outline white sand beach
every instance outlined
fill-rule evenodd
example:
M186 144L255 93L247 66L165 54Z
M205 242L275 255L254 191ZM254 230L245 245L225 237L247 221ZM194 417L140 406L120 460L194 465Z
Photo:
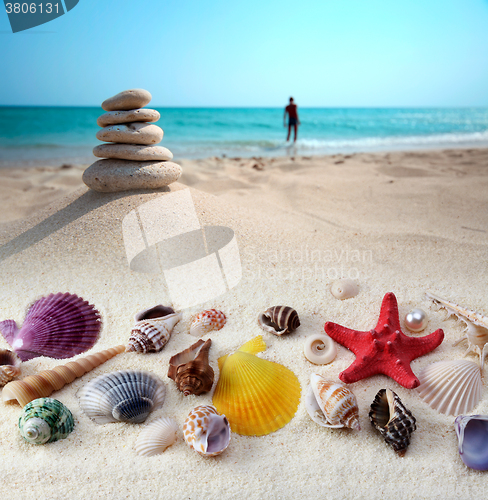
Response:
M154 192L94 193L81 183L82 167L1 170L0 197L0 320L13 319L22 324L27 306L39 297L58 292L72 292L91 302L101 312L103 327L99 341L87 354L127 343L137 311L158 304L177 305L162 271L140 272L129 267L123 219L149 202L158 203L179 192L192 201L200 225L230 228L235 234L242 274L234 278L235 286L209 300L181 308L183 316L162 352L153 354L122 353L52 395L72 411L76 428L66 439L38 447L24 442L18 431L19 405L1 403L0 488L11 499L57 498L198 499L373 499L383 497L450 499L487 498L487 473L466 468L459 456L453 416L440 415L421 400L416 390L408 390L381 374L348 385L358 399L361 430L323 428L310 419L303 402L311 373L319 373L334 381L356 359L352 352L338 344L338 356L330 365L314 366L304 358L303 345L307 336L322 332L326 320L365 332L375 327L384 295L392 291L397 297L403 333L418 338L442 327L446 336L439 348L411 362L415 375L434 361L463 358L467 346L451 344L463 336L463 323L447 317L424 297L426 290L487 315L486 284L488 273L488 149L440 150L291 158L177 160L184 172L179 182ZM217 360L260 334L268 347L259 357L285 365L297 375L302 389L301 402L293 419L279 431L261 437L232 435L229 447L218 457L201 457L184 442L181 429L189 411L200 404L210 404L219 374ZM76 392L99 374L125 369L149 370L162 378L166 386L166 403L148 417L147 424L164 415L175 419L180 428L177 442L162 454L151 457L138 456L133 447L143 425L120 423L97 425L81 411ZM213 340L209 358L216 375L211 393L185 397L167 375L169 358L197 341L187 333L192 315L209 308L221 310L228 316L224 329L202 336ZM418 421L405 457L399 457L369 422L368 412L378 390L392 388ZM258 314L274 304L295 307L302 323L295 333L277 338L257 325ZM339 277L353 278L361 289L356 297L341 301L330 294L330 285ZM426 310L429 322L424 332L413 334L404 327L404 315L416 306ZM39 357L22 364L22 377L68 362ZM487 388L472 414L488 414ZM7 342L0 337L0 347L8 348Z

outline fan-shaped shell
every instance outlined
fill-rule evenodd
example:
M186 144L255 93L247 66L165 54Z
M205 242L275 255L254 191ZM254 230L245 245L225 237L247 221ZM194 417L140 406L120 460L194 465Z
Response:
M369 416L372 424L382 435L387 443L392 446L399 456L404 456L410 441L411 434L416 428L416 419L408 409L403 404L397 394L388 389L381 389L377 394L371 406Z
M144 427L137 439L135 447L137 454L144 456L152 456L163 452L177 440L178 426L174 420L166 417L162 417Z
M41 444L53 442L66 437L71 433L74 427L74 422L73 417L69 409L56 399L50 398L39 398L29 402L23 409L19 421L19 429L22 436L26 441L32 444Z
M174 327L180 320L182 316L171 308L160 305L158 305L151 308L141 311L135 315L136 322L131 333L126 350L129 352L133 351L143 353L159 352L166 345L170 338Z
M219 359L220 376L213 397L213 403L217 410L228 417L233 432L244 435L264 435L276 431L288 423L296 413L300 400L300 384L294 373L282 365L259 358L254 354L264 350L266 346L260 335L242 346L237 352L223 357Z
M9 350L4 349L0 349L0 386L4 386L6 384L11 380L16 377L20 375L21 371L19 366L21 363L21 361L15 353Z
M330 290L332 295L339 300L343 300L354 297L359 293L359 288L355 281L347 278L343 278L335 281L331 286Z
M231 433L229 423L225 415L221 415L217 412L216 408L210 405L202 405L195 408L190 412L184 423L183 430L184 438L188 445L200 454L206 456L215 456L221 454L229 445Z
M170 366L167 376L175 381L179 390L186 396L191 394L198 395L211 390L214 378L214 371L209 363L209 352L211 344L211 338L204 342L201 338L194 344L187 349L173 356L169 361Z
M472 410L478 403L481 398L483 387L480 368L478 364L467 360L454 360L450 361L441 361L432 364L423 369L419 376L420 385L416 389L422 399L434 409L441 413L448 415L457 415L464 414Z
M274 306L269 308L258 316L258 322L259 324L264 330L279 336L292 332L297 329L300 325L298 314L293 308L286 306Z
M458 416L455 421L455 428L458 439L459 451L461 458L467 467L477 470L488 470L488 416L484 415L472 415L468 416Z
M346 427L358 430L360 430L358 405L355 395L344 384L325 380L325 378L318 374L312 374L310 378L310 385L305 400L306 408L311 418L317 423L325 427L338 428Z
M223 328L226 322L226 317L224 313L215 309L212 309L201 312L194 317L191 323L190 330L190 334L197 337L200 337L212 331L219 330Z
M140 423L145 421L151 411L160 408L163 404L165 396L165 387L163 382L156 376L148 372L127 370L104 374L96 378L81 388L78 395L81 408L87 416L99 424L122 421L133 423Z
M327 364L333 361L338 353L335 344L329 336L324 334L315 334L307 337L304 346L304 354L308 361L317 365Z
M35 301L28 310L22 327L19 329L13 320L0 321L0 331L23 362L39 356L45 356L60 359L68 358L84 352L92 347L98 338L101 327L100 313L93 306L77 295L66 293L56 293Z

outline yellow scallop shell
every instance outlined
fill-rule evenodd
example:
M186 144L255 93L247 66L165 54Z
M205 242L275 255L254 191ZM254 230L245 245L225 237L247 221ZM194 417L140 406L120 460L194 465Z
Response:
M294 373L282 365L259 358L255 354L264 350L266 346L261 335L244 344L237 352L219 358L220 377L213 398L213 403L219 413L226 415L231 427L232 432L242 435L265 435L280 429L290 421L296 413L300 400L301 391L300 384Z

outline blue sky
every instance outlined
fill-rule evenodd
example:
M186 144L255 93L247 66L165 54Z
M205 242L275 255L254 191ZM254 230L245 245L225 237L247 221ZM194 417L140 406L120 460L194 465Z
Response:
M80 0L76 7L56 20L24 32L12 34L6 13L0 12L0 68L0 105L98 105L107 97L127 88L141 87L152 91L154 106L282 106L292 94L300 106L352 107L455 106L488 106L488 0L300 0L249 0L242 2L223 0Z

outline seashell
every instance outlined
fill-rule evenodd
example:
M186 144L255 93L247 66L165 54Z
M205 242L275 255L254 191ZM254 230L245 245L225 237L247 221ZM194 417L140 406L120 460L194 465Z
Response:
M230 425L225 415L220 415L214 406L208 405L202 405L195 408L190 412L183 425L183 432L184 438L187 444L200 454L206 456L215 456L220 454L228 447L230 440Z
M403 457L410 442L410 437L413 431L416 430L416 419L408 409L403 404L397 394L389 389L381 389L377 394L372 404L369 415L372 425L381 433L387 443L392 446L399 456Z
M23 409L19 421L19 429L22 436L26 441L32 444L43 444L52 442L65 438L73 431L74 425L74 421L71 411L58 400L51 398L39 398L29 402Z
M0 386L3 386L11 380L16 377L20 375L21 371L19 366L21 362L20 358L13 352L9 350L4 349L0 349Z
M215 330L219 330L224 327L226 321L226 317L224 313L220 311L214 309L210 309L199 313L192 320L189 333L194 336L199 337L203 336L203 335Z
M304 345L304 354L308 361L317 365L327 364L333 361L337 354L337 349L334 343L330 337L324 334L316 334L308 337L307 338Z
M455 428L458 439L458 447L461 458L466 466L476 470L488 470L488 416L484 415L477 415L463 416L459 415L455 420Z
M438 361L423 369L419 376L420 385L416 389L423 400L432 408L445 415L459 415L469 412L477 405L481 398L483 387L480 366L476 363L466 360Z
M359 288L355 281L347 278L337 280L331 285L330 289L331 293L336 299L343 300L354 297L359 293Z
M170 307L158 305L148 309L143 310L135 315L135 323L130 336L126 350L128 352L152 353L161 351L169 340L174 327L182 317L180 313L177 313Z
M483 370L485 357L488 353L488 317L459 305L441 298L427 291L426 296L441 307L446 309L450 315L454 315L466 324L465 337L460 339L453 344L453 347L466 340L468 346L465 356L470 352L476 352L480 357L480 365Z
M213 403L218 412L226 415L229 420L232 431L242 435L265 435L280 429L290 421L296 413L300 400L300 383L294 373L282 365L259 358L255 354L264 350L267 346L260 335L246 343L236 352L218 359L220 375L213 397Z
M286 306L275 306L269 308L258 316L258 322L259 324L264 330L279 336L292 332L297 329L300 325L298 314L293 308Z
M2 392L3 401L8 402L15 401L24 406L31 401L35 399L48 396L53 392L59 390L66 385L120 353L124 352L125 346L121 345L67 363L67 364L57 366L51 370L44 370L35 375L29 376L23 379L10 382L5 386Z
M174 420L166 417L162 417L146 426L144 428L139 435L135 447L136 451L139 455L146 456L152 456L163 452L177 440L178 426Z
M170 366L168 373L168 377L175 381L179 390L186 396L191 394L198 395L211 390L214 378L214 371L209 364L209 352L211 344L211 338L204 342L201 338L194 344L187 349L173 356L169 361Z
M67 293L56 293L42 298L33 303L28 310L22 327L19 329L13 320L0 321L0 331L4 337L23 362L39 356L45 356L60 359L68 358L84 352L91 348L97 341L101 327L100 313L86 301L76 295Z
M80 406L86 415L98 424L102 424L121 421L132 423L143 423L151 412L162 406L165 398L165 386L162 380L149 372L128 370L126 371L118 371L101 375L91 381L79 390L78 394Z
M322 376L318 374L311 374L310 380L310 384L305 401L306 408L313 421L324 427L339 428L345 427L360 430L358 407L356 397L344 384L328 381Z

